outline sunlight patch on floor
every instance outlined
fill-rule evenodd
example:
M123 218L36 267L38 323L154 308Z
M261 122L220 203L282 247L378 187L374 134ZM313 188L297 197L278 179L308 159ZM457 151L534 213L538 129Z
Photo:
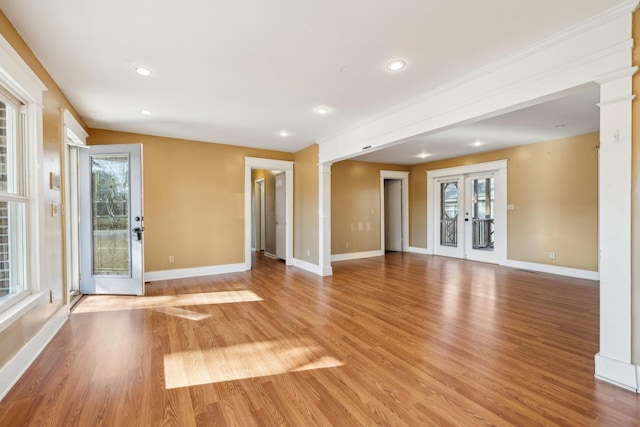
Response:
M264 300L252 291L248 290L235 290L233 291L227 291L200 293L173 295L151 296L127 296L97 295L85 296L78 306L74 309L73 313L88 313L106 311L111 311L141 309L149 308L154 309L184 306L222 304L263 301Z
M187 310L175 307L162 307L160 308L153 308L154 311L188 320L195 321L200 321L210 317L210 315L189 310Z
M209 349L197 349L172 353L164 355L165 388L170 389L274 375L317 369L331 368L344 365L341 361L329 355L323 347L311 340L293 339L279 339L270 341L254 342Z

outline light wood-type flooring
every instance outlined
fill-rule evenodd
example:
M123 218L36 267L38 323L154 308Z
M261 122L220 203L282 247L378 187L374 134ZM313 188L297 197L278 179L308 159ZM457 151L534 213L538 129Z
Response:
M598 283L460 260L412 254L391 253L383 257L334 263L334 277L321 278L274 260L257 256L251 272L150 283L145 297L93 296L82 299L66 324L0 404L0 426L296 426L479 426L483 425L548 426L640 426L640 398L635 394L594 379L594 355L598 350Z

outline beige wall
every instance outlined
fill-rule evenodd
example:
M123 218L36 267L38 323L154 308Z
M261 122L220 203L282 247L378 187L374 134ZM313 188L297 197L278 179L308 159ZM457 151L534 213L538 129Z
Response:
M319 245L319 181L318 158L319 146L314 144L294 154L294 258L316 265L319 263L318 249Z
M59 207L63 202L61 192L49 189L49 172L61 174L61 152L63 145L63 109L68 109L77 119L79 117L58 86L36 58L5 16L0 11L0 32L49 90L43 96L43 155L41 166L44 192L40 212L44 219L44 241L41 250L41 289L52 289L54 296L54 303L33 308L0 334L0 367L39 330L53 313L63 304L64 287L63 282L63 234L62 219L60 215L51 216L51 203L56 203Z
M90 129L88 142L93 145L108 144L143 143L145 232L145 271L157 271L240 263L244 263L244 156L293 161L293 154L280 152L127 133ZM169 264L168 260L171 255L175 257L175 263Z
M332 254L341 254L373 251L380 250L380 201L380 170L409 171L409 167L394 165L345 160L334 164L331 169L331 202Z
M599 143L598 132L569 138L542 142L514 148L418 165L411 168L410 181L410 246L426 248L426 206L427 200L426 171L508 158L508 203L514 205L515 209L508 212L508 259L596 271L598 267L598 168L597 147ZM556 252L556 259L552 261L547 258L550 251Z

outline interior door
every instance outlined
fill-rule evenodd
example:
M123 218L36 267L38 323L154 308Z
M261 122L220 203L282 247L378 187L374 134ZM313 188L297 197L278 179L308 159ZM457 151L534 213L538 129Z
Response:
M80 152L79 167L80 221L80 248L82 256L80 263L80 286L82 294L103 294L144 295L143 241L142 176L142 146L138 144L120 145L92 146Z
M283 172L275 175L275 208L276 230L276 256L280 259L286 259L286 192L285 173Z
M454 176L441 179L436 182L436 222L435 226L436 236L434 251L435 255L440 255L461 258L465 258L464 249L464 229L463 225L464 199L464 177L460 176Z

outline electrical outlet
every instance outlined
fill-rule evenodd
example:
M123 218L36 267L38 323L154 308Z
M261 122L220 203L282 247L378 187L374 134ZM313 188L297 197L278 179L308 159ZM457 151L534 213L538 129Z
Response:
M310 255L310 251L308 248L306 252L307 257L311 256Z
M549 259L554 260L555 258L555 252L551 251L550 253L549 251Z
M347 241L345 244L345 248L349 249L347 248L349 248L349 244Z
M173 256L169 256L169 263L174 263L175 261L175 257Z

